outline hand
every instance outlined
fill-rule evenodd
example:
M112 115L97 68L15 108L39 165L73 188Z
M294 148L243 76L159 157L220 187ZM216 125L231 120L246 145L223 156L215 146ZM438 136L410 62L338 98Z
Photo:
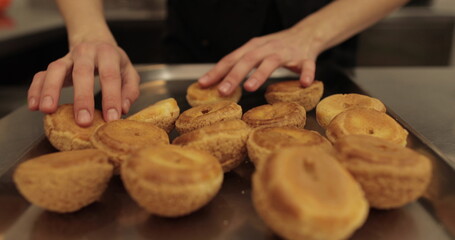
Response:
M122 113L126 113L130 110L130 105L136 100L139 94L139 76L125 52L115 44L107 42L94 41L75 44L67 55L49 64L47 70L37 73L34 77L28 92L28 106L30 110L38 110L48 114L56 111L61 89L64 86L73 84L74 88L74 114L77 124L81 126L90 126L93 120L94 106L94 98L93 94L94 78L95 73L98 72L100 80L102 92L102 104L104 120L109 121L119 119Z
M212 69L199 79L199 83L204 87L220 82L218 89L221 95L230 95L243 79L255 68L257 68L245 82L243 87L248 91L256 91L278 67L284 67L301 74L300 81L303 86L309 86L314 80L316 59L321 50L320 44L312 37L311 31L295 27L283 31L261 37L255 38L251 40L219 61Z

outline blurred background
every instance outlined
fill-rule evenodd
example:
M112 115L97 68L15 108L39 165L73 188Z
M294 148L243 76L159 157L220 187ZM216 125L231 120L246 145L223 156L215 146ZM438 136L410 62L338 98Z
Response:
M454 66L454 36L455 0L414 0L401 9L364 32L360 34L356 59L358 67L411 66ZM4 116L13 110L26 103L26 92L34 73L45 69L50 62L65 55L67 51L67 45L66 34L63 23L53 0L0 0L0 7L5 7L0 12L0 117ZM128 52L131 59L135 64L146 63L163 63L160 41L163 34L166 0L105 0L106 15L110 26L120 45Z

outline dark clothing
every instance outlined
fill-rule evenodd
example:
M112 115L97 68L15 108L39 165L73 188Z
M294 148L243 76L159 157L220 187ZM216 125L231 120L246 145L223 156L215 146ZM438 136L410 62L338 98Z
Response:
M252 38L279 31L291 27L305 17L321 8L330 2L329 0L168 0L168 16L165 40L167 62L176 63L207 62L217 62L224 56L241 46ZM337 51L331 50L321 55L320 58L333 58L333 52ZM351 54L353 51L353 43L348 43ZM342 50L347 46L341 46ZM347 63L345 59L340 61Z

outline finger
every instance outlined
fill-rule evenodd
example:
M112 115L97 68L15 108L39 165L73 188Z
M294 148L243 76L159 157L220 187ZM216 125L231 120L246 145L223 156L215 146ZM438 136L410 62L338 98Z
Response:
M123 74L122 99L122 111L125 115L126 114L128 113L131 105L138 97L140 92L139 89L140 77L135 68L130 64L124 69Z
M43 83L41 91L40 101L39 108L41 112L47 113L51 113L56 111L60 95L61 88L66 77L67 73L71 66L71 61L66 58L61 58L49 64Z
M93 88L94 82L94 73L95 67L94 63L95 59L93 49L89 48L85 45L74 50L74 62L72 76L74 88L74 114L77 124L84 127L86 126L90 126L93 120L94 104Z
M28 91L28 98L27 96L28 102L28 106L29 110L35 111L39 109L39 105L40 101L41 91L46 73L46 71L37 72L34 76L31 84Z
M303 61L301 74L300 78L300 82L303 87L307 87L309 86L313 83L315 75L316 66L315 61L311 60L306 60L304 61Z
M259 66L255 72L251 75L245 83L244 86L245 90L250 91L250 92L255 91L265 82L276 69L282 65L282 63L281 58L277 55L273 55L268 57L259 65Z
M121 85L122 83L120 69L120 58L118 53L115 48L110 45L103 45L99 47L99 51L97 56L98 70L100 79L102 94L102 101L103 115L105 120L109 122L120 118L121 109Z
M266 42L266 38L253 38L245 44L231 53L222 58L215 66L200 78L198 80L199 84L203 87L207 87L212 85L218 82L223 79L226 75L233 67L245 54L253 49L257 48L262 45Z
M273 44L266 44L245 54L235 65L232 69L226 76L220 84L218 88L221 95L230 95L235 89L242 80L247 76L250 71L258 65L266 58L270 56L275 60L281 63L283 61L281 56L273 53L277 51L276 50Z

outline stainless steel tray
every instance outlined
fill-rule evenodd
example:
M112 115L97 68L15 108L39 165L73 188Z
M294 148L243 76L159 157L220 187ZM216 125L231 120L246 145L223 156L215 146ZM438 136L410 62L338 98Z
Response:
M264 224L258 217L253 208L250 197L251 191L250 178L254 168L248 161L226 175L221 191L207 206L188 216L175 219L162 218L150 215L136 205L126 193L119 178L114 177L101 200L75 213L67 214L55 214L30 204L19 195L11 179L11 175L18 163L29 158L56 151L45 138L42 129L42 114L29 112L25 106L0 120L0 183L0 239L183 239L279 239ZM371 210L367 221L350 239L399 239L403 240L434 239L454 239L455 231L455 171L446 162L443 156L432 145L389 110L389 114L397 119L410 133L408 141L411 147L428 156L433 161L434 171L432 182L424 197L399 209L385 211ZM182 111L190 108L185 99L186 88L212 65L152 65L137 67L142 77L141 96L131 109L133 113L161 99L173 97L177 100ZM337 93L366 93L357 87L344 72L329 66L319 66L317 76L325 82L325 96ZM240 103L244 111L266 103L264 97L265 86L253 94L245 92ZM266 84L286 79L295 79L295 75L283 70L278 70ZM316 130L323 134L323 130L316 124L314 111L308 113L306 128ZM72 101L71 89L66 89L63 94L62 103ZM171 139L177 135L173 131Z

